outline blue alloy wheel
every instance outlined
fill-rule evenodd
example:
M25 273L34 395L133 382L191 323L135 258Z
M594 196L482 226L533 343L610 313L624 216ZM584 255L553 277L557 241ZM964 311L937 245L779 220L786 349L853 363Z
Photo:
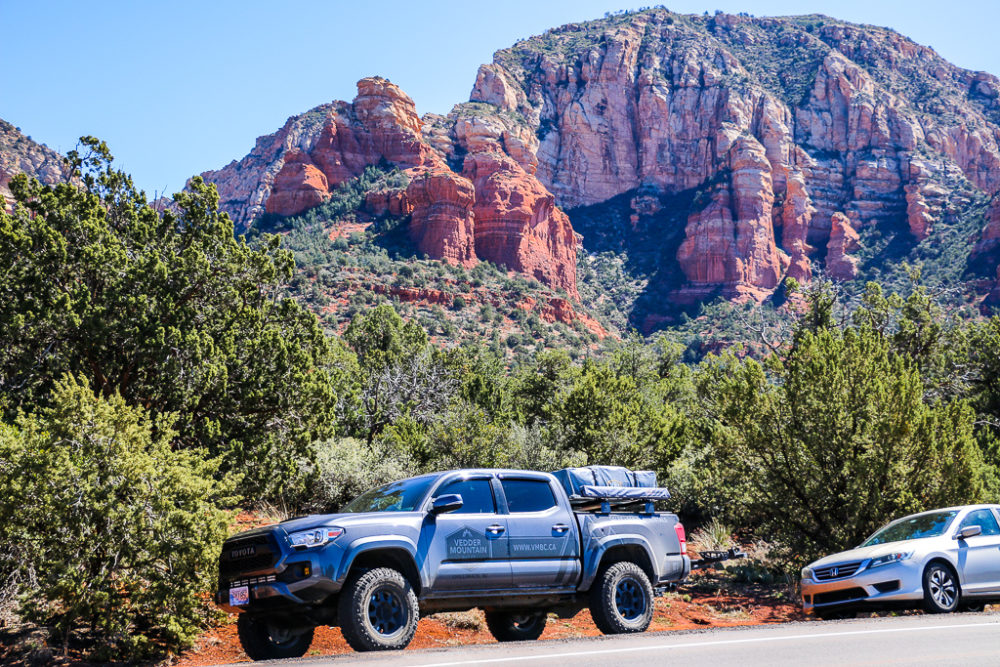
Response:
M403 604L399 597L392 591L381 588L373 592L368 607L368 619L375 631L384 636L392 635L401 629L405 623Z
M615 595L615 603L618 611L624 619L631 621L640 617L646 611L646 601L644 593L642 589L637 582L629 578L626 578L617 583Z

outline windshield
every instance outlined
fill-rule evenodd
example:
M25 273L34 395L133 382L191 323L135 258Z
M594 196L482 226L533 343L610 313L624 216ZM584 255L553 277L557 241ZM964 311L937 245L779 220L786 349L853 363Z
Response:
M339 510L344 513L355 513L393 511L414 511L422 500L432 483L436 480L436 476L424 476L402 480L391 483L364 493Z
M923 514L902 519L886 526L879 530L860 546L864 547L893 542L940 536L946 531L958 512L953 510Z

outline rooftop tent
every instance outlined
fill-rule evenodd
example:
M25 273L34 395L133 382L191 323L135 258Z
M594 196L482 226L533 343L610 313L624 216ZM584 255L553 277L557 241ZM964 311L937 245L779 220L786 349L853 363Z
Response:
M656 486L656 476L654 471L632 471L623 467L594 465L580 468L566 468L553 473L560 482L571 500L575 498L601 498L621 500L659 500L668 499L670 495L667 489Z

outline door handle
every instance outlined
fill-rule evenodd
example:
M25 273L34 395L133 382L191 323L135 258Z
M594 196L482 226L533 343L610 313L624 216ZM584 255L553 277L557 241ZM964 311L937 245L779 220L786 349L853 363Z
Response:
M487 527L486 532L491 536L498 536L505 531L505 527L498 524L494 524Z
M563 535L569 531L569 526L565 524L556 524L552 526L553 532Z

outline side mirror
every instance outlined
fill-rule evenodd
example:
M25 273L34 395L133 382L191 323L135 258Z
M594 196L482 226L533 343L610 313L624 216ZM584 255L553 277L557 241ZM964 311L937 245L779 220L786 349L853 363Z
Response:
M464 503L461 494L444 494L433 499L431 510L431 514L438 514L450 512L460 509Z
M981 535L982 531L982 527L978 525L973 525L962 528L955 536L954 539L959 540L964 540L974 536Z

